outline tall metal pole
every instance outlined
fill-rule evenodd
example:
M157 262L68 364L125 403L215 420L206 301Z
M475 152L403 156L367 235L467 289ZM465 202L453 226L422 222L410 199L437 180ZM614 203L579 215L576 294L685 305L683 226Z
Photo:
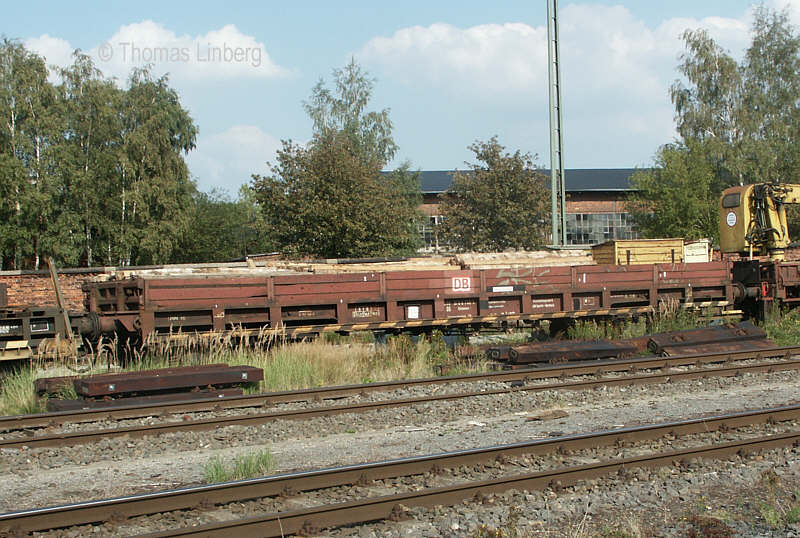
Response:
M548 47L549 81L550 135L551 163L552 222L553 245L566 245L565 192L565 178L563 162L563 134L560 59L558 36L557 0L548 0L547 10L548 22Z

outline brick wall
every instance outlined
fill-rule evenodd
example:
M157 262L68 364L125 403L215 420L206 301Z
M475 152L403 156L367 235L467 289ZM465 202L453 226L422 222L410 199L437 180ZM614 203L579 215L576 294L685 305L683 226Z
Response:
M60 285L67 307L70 311L81 312L85 311L82 285L100 275L120 276L119 271L123 272L122 278L127 278L123 273L138 272L161 271L165 270L189 272L200 270L216 271L248 267L247 262L228 262L224 263L211 263L144 266L119 268L111 267L99 267L72 269L64 269L58 271ZM48 271L0 271L0 284L5 284L7 288L8 305L12 307L23 306L47 306L56 304L55 294Z
M624 194L610 193L569 193L566 200L566 205L567 213L620 213L625 212Z
M44 306L56 304L55 293L48 273L35 273L5 272L0 275L0 284L5 284L7 288L8 304L12 306L25 306L29 305ZM59 273L59 280L63 296L69 311L85 312L84 295L81 288L83 283L104 272L101 269L96 272Z

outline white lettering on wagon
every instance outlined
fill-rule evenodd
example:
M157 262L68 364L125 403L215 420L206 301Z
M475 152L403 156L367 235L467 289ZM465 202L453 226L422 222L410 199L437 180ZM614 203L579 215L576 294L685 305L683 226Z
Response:
M452 277L452 291L457 292L467 292L471 291L471 277Z
M554 309L556 308L556 303L554 298L549 298L545 299L532 299L532 306L533 310L537 310Z

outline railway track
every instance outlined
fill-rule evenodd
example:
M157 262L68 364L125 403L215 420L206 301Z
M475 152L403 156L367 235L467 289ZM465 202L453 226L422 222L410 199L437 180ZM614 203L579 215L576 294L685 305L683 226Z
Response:
M710 417L559 437L528 442L373 463L278 475L262 478L9 513L0 515L0 533L25 533L72 526L113 521L120 522L133 517L225 504L259 498L366 483L382 479L421 475L462 466L485 465L515 457L557 453L566 454L577 450L650 441L668 436L676 437L720 431L724 432L750 426L800 420L800 404ZM504 477L359 500L267 514L260 516L156 533L150 536L281 536L285 534L401 516L406 508L417 506L447 505L512 489L527 490L566 486L582 480L601 477L620 470L641 467L657 467L696 458L721 458L800 443L800 431L791 431L755 438L596 462Z
M575 364L541 367L528 370L518 370L385 382L333 387L328 387L219 398L200 398L196 400L134 405L106 409L100 408L0 417L0 432L56 427L62 424L118 420L189 413L264 407L285 403L339 399L372 392L381 392L427 386L485 381L492 382L528 382L546 379L608 374L652 370L667 370L678 367L693 366L775 358L790 360L792 356L800 355L800 346L787 346L751 351L709 353L664 357L651 357L597 361L586 364ZM576 389L585 388L579 384L573 384ZM558 386L567 389L569 385L565 383ZM620 379L612 382L619 383L625 382Z
M696 368L685 371L671 371L672 367L720 362L734 361L729 356L736 355L738 360L743 360L742 354L717 354L701 356L648 359L634 359L630 361L606 362L600 365L585 366L581 365L552 368L548 374L541 370L495 374L499 376L520 376L502 380L529 381L539 379L594 374L596 379L529 385L517 385L501 389L476 391L376 401L343 405L326 406L271 412L197 419L188 419L152 424L64 433L37 435L33 432L0 440L0 449L38 448L70 446L121 437L138 438L166 433L207 431L229 426L255 426L278 420L300 420L351 413L361 413L428 403L520 392L537 392L555 390L583 390L604 386L627 386L673 382L718 377L728 377L757 373L800 370L800 359L788 359L796 352L797 348L776 348L772 353L777 353L784 360L708 368ZM647 369L662 369L659 374L642 374L630 373ZM607 372L628 372L618 377L602 378ZM355 390L358 386L333 389L334 390ZM439 382L448 378L432 380L418 380ZM763 356L764 350L755 354ZM747 358L758 358L748 354ZM43 417L34 417L37 421Z

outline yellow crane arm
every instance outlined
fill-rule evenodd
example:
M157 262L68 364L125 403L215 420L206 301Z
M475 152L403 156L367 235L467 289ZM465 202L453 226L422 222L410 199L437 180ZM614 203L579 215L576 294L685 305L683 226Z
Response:
M768 255L774 259L783 259L784 249L790 244L785 205L800 203L800 184L783 184L762 183L732 187L723 191L720 203L720 245L723 253L740 253L752 255Z

